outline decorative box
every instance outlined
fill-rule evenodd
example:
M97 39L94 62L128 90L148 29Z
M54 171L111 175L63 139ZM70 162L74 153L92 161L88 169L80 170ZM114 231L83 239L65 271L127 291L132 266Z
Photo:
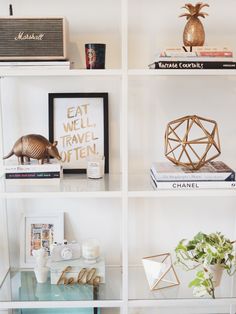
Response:
M49 280L45 283L41 284L37 283L34 272L26 271L21 273L21 285L19 288L19 301L78 301L83 300L81 301L95 300L99 293L99 287L94 287L90 285L75 285L71 286L57 285L51 285ZM21 309L16 312L18 314L84 314L100 314L100 308L45 308L25 309ZM98 291L95 291L96 288Z
M51 262L50 266L51 276L51 284L57 284L63 274L63 278L67 278L65 279L74 281L76 283L78 279L78 277L80 273L83 268L86 268L87 274L89 278L91 274L92 273L89 273L93 268L97 270L94 273L94 279L97 275L101 278L100 283L105 283L105 262L103 258L99 258L97 262L93 264L89 264L85 262L83 258L79 258L81 259L74 260L55 262ZM66 267L71 267L70 271L69 272L65 272ZM60 283L61 284L63 284L63 279L62 279ZM86 274L83 276L86 277Z
M8 17L4 18L0 18L0 60L66 60L66 40L65 19L61 17L45 18L47 17L29 18Z

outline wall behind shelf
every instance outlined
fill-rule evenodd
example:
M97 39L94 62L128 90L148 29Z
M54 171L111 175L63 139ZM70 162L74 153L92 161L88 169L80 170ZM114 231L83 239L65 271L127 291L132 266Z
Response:
M7 215L6 217L5 202L4 200L0 200L0 250L1 254L0 271L0 285L4 278L9 267L9 249L7 244L8 238L6 221Z
M183 0L178 0L174 1L170 0L161 1L151 0L141 0L137 2L136 0L129 0L129 68L147 68L150 63L154 62L155 58L160 51L168 47L182 46L182 36L186 20L185 18L179 18L178 16L186 11L180 8L187 2ZM209 4L209 8L202 9L210 15L204 19L200 18L204 25L206 36L205 44L209 46L225 47L226 46L231 48L235 51L236 47L235 38L236 22L234 13L236 5L234 0L226 0L223 5L222 1L207 0L205 2ZM189 1L194 4L198 1Z
M129 174L136 174L149 173L149 169L153 161L167 161L164 155L164 136L167 123L183 116L195 114L206 118L215 120L218 123L221 146L221 154L217 160L222 160L230 166L234 168L236 167L235 117L236 113L235 105L236 93L234 77L222 77L206 76L198 77L190 76L146 77L142 77L130 78L129 87L129 112L128 119L129 141Z
M109 151L110 173L119 173L121 160L120 155L120 104L121 100L120 89L120 79L116 77L107 78L105 77L45 77L21 77L19 78L4 78L2 85L2 95L4 142L4 154L6 155L11 149L16 140L23 135L35 133L40 134L48 138L48 93L54 93L73 92L77 93L98 92L108 92L109 124ZM16 160L15 155L11 159Z
M31 1L25 0L20 1L14 0L9 3L12 3L15 17L46 17L61 16L65 17L68 22L69 35L68 52L70 61L75 62L75 68L85 68L85 59L84 44L89 42L104 43L107 45L106 49L106 68L120 68L121 64L121 58L120 13L120 1L112 0L103 0L99 1L93 0L89 1L81 0L71 0L69 1L63 0L58 1L54 0ZM9 12L8 11L9 1L3 0L0 4L0 8L1 16L8 16Z
M58 200L54 199L49 200L35 199L33 200L8 200L8 217L10 248L10 255L11 267L19 267L20 263L20 247L22 247L22 229L24 212L30 215L47 215L48 212L64 212L64 226L65 238L69 241L76 240L81 244L83 240L90 238L95 238L99 240L102 253L105 258L107 265L121 265L121 203L118 199L112 201L101 199L93 199L89 200L81 199L76 199L72 200L66 199L62 199Z
M190 239L196 234L201 231L207 233L216 232L220 232L233 241L236 239L236 231L235 224L236 220L235 207L235 198L217 198L217 203L213 197L192 198L184 197L171 198L155 199L138 199L130 200L129 205L129 261L130 265L141 265L141 261L142 257L154 255L169 252L172 254L173 260L175 260L174 250L180 240L185 239Z

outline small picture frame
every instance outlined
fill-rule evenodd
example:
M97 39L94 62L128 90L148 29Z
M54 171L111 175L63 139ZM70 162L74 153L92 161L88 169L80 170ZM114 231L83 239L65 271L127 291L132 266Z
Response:
M87 165L87 158L90 157L104 156L105 160L105 173L109 173L109 149L108 126L108 93L49 93L49 138L50 142L58 141L57 147L60 155L64 173L86 173Z
M43 247L47 250L49 257L50 255L50 246L55 242L62 243L64 238L64 215L62 211L58 213L53 213L45 215L37 215L25 214L23 217L21 243L20 253L21 267L26 268L35 266L35 260L31 251L39 249Z

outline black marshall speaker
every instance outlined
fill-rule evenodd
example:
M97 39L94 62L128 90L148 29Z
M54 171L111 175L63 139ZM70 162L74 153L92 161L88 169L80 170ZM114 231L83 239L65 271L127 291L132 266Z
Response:
M7 18L0 18L0 60L64 60L67 58L66 53L66 40L65 19L61 17L55 18L21 18L9 17Z

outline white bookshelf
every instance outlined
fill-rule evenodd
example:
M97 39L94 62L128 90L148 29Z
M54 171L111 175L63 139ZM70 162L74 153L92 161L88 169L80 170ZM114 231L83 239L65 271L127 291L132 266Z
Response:
M30 67L26 69L20 69L12 67L13 68L5 69L0 69L0 76L3 77L22 77L20 76L27 77L35 76L38 77L47 77L47 76L51 77L55 76L64 77L69 76L67 77L82 76L82 77L86 76L90 77L91 76L100 77L98 76L105 77L113 76L117 77L121 77L122 73L122 69L111 69L97 70L75 69L57 69L43 68L43 66L40 70L40 67L36 69L32 67Z
M37 14L46 16L47 12L66 16L71 24L70 53L76 64L76 69L67 70L53 69L0 69L1 85L1 156L7 152L16 138L37 129L37 133L47 136L47 97L49 92L109 92L110 173L100 180L87 180L86 175L66 175L61 182L47 185L0 181L1 216L0 235L5 256L0 263L0 309L6 310L24 308L72 308L101 307L102 313L143 314L161 313L166 314L191 314L193 309L195 314L216 313L233 314L236 304L235 278L225 278L215 301L208 298L196 299L187 285L190 275L178 269L181 279L181 286L162 293L150 293L141 263L141 257L165 251L173 253L174 247L181 238L190 236L197 231L221 231L233 239L236 237L235 190L154 191L150 185L148 173L151 162L163 158L163 136L166 123L189 112L211 117L219 122L222 145L222 158L232 166L236 166L235 122L236 108L235 70L149 70L147 66L158 48L170 45L177 39L172 35L180 31L185 23L175 19L184 1L177 0L174 4L170 1L141 0L138 4L136 0L107 0L87 2L72 0L71 7L63 0L55 7L57 0L48 1L44 0L37 4ZM73 238L100 237L107 263L114 271L109 274L107 293L100 300L85 301L20 301L13 298L14 279L8 271L10 267L17 268L19 261L19 220L24 209L36 213L49 208L55 210L61 209L66 212L66 237ZM218 23L215 30L213 20L206 21L209 39L216 45L215 32L236 47L234 38L236 26L233 10L229 10L228 22L221 20L223 7L222 2L210 2ZM84 70L83 44L89 41L98 41L107 43L107 68L103 70ZM20 4L15 4L17 15L35 15L35 8L24 0ZM4 0L0 7L1 11L7 13L8 2ZM235 9L235 1L229 0L229 4ZM205 218L198 222L198 213ZM225 26L227 34L221 34ZM86 228L83 218L90 227Z
M83 175L73 174L75 175L65 174L62 180L54 180L57 182L50 181L50 179L46 180L46 182L37 182L37 183L33 180L27 180L24 182L20 182L17 180L8 180L2 179L0 182L0 192L1 198L5 198L9 199L14 198L39 198L37 197L49 198L119 198L122 196L121 189L121 175L110 175L106 174L103 179L99 180L88 180L85 174Z
M219 70L191 70L192 71L186 70L164 70L144 69L134 69L128 71L128 75L131 76L235 76L236 74L236 70L232 69L233 70L223 70L225 69Z

